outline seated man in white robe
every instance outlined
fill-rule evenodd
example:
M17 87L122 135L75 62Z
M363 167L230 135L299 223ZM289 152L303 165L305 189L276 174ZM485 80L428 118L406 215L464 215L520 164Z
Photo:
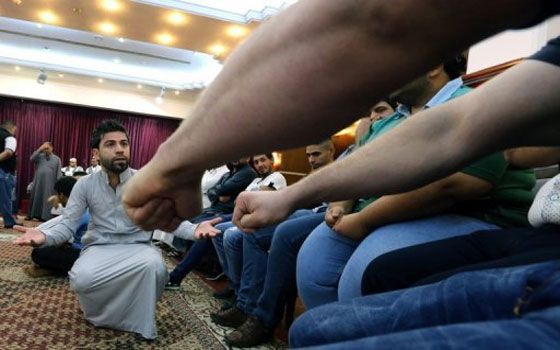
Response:
M133 224L123 210L121 199L123 188L135 171L129 168L129 159L130 155L129 138L126 130L118 121L110 120L102 123L94 130L91 143L94 155L100 159L103 170L87 176L78 181L73 189L59 224L52 226L42 225L34 229L20 226L15 229L25 233L13 242L21 245L44 246L56 245L68 240L79 226L82 215L87 208L91 215L91 221L87 231L82 238L83 250L69 273L71 287L78 295L80 306L87 320L96 326L104 327L138 333L146 339L154 339L157 335L155 317L157 301L161 296L168 278L167 272L160 252L151 245L152 232L142 230ZM191 239L209 233L203 231L208 227L201 225L191 225L191 230L182 230L185 239ZM154 211L169 210L167 203L161 203Z

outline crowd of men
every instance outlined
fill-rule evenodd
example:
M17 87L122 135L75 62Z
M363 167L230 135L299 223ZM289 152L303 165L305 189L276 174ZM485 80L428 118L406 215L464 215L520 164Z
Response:
M557 348L560 342L560 204L560 176L554 177L534 195L535 176L532 167L560 162L559 147L515 148L521 146L558 146L560 38L553 39L539 52L473 91L463 85L464 58L453 53L500 30L532 26L560 12L558 2L527 0L483 2L402 1L398 4L379 0L351 2L309 0L300 2L265 24L236 52L181 126L160 148L152 160L138 172L129 168L130 145L127 130L116 121L105 121L94 130L90 145L103 170L76 181L61 217L34 228L14 227L24 233L15 240L16 244L46 247L66 243L77 231L87 208L91 223L81 239L82 250L69 272L71 286L76 292L86 319L94 325L138 333L148 340L157 337L154 312L166 285L176 288L192 264L215 248L236 300L228 307L211 314L213 322L233 328L225 337L230 346L253 346L268 340L281 317L288 293L296 288L307 310L290 328L290 346L327 349L486 348ZM287 188L270 166L269 150L316 142L370 108L373 113L354 148L334 163L329 141L306 147L313 173ZM153 228L175 234L173 245L180 249L186 240L195 240L169 281L161 253L150 244ZM228 171L205 192L211 204L201 212L201 177L205 170L229 162ZM4 153L15 152L10 126L6 126ZM42 163L52 160L52 150L34 155ZM220 143L213 137L219 124ZM382 96L392 91L391 98L380 102ZM255 154L248 164L246 154Z

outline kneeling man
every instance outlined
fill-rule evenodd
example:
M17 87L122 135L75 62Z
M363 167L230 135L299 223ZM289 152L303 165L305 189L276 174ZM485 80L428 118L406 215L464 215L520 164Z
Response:
M78 181L72 191L67 205L58 224L53 226L41 225L35 229L20 227L15 228L25 233L13 242L21 245L44 246L56 245L67 241L79 227L82 214L89 208L91 221L86 234L82 237L83 250L69 273L71 287L78 295L80 305L86 319L94 325L137 333L148 339L156 338L157 332L155 319L156 303L162 294L168 276L161 254L151 244L151 232L142 230L133 224L123 210L121 199L124 186L136 171L129 168L130 151L128 132L118 121L111 120L102 122L94 131L91 142L94 156L101 160L102 170L87 176ZM159 209L164 209L165 205L161 205Z

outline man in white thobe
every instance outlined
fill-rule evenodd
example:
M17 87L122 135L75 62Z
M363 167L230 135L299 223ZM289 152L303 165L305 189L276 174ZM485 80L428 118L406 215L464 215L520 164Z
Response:
M154 339L157 335L155 318L156 304L162 294L168 275L160 252L151 245L152 232L142 230L133 224L123 210L121 199L123 188L135 171L129 168L129 139L126 129L116 121L110 120L100 124L94 131L91 143L94 155L99 157L103 170L84 177L78 181L73 189L66 207L59 222L55 225L45 223L35 229L15 226L18 230L25 233L13 242L22 245L47 246L60 244L67 241L78 227L83 213L89 208L91 219L88 229L82 240L83 250L69 273L71 287L75 290L86 319L94 325L137 333L147 339ZM204 231L207 226L191 224L190 229L181 231L184 239L191 239L209 233ZM168 210L168 205L162 203L153 211Z

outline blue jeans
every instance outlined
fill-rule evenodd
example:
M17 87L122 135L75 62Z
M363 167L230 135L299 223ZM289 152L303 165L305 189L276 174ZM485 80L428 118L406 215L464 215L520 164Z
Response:
M278 225L274 233L268 254L268 259L266 263L266 274L262 283L262 291L259 296L252 314L257 316L266 327L273 328L278 324L283 315L283 311L286 304L289 292L296 289L296 265L297 255L303 243L308 236L324 219L324 213L308 213L305 215L290 219ZM250 244L247 239L244 244L245 254L245 259L252 259L253 255L258 256L266 251L259 245L255 244L254 239Z
M285 225L301 217L305 217L315 214L310 210L298 210L291 215L284 223L263 228L251 234L242 234L243 241L242 246L243 250L242 257L243 264L237 303L237 307L246 313L251 314L253 313L262 291L265 278L268 274L267 272L269 260L269 249L271 249L271 242L278 233L279 230L285 230L287 234L297 236L303 231L307 237L313 228L304 231L300 225ZM276 263L289 265L291 261L281 261ZM295 265L295 257L299 249L299 245L293 254ZM270 276L273 278L280 278L283 276ZM324 213L319 215L324 217Z
M302 246L297 263L297 281L299 294L308 309L331 302L347 300L361 295L361 281L363 273L368 265L375 257L396 249L465 234L480 230L493 229L497 228L496 226L474 218L456 215L440 215L426 218L387 225L372 231L361 243L342 236L333 231L324 223L315 229Z
M462 273L433 284L391 292L361 297L348 301L328 304L309 311L296 320L290 331L290 347L316 346L321 349L496 349L560 349L560 261L551 261L546 263Z
M219 262L225 275L231 280L229 269L225 253L224 246L224 238L226 230L230 228L235 227L231 221L226 221L228 222L223 222L219 224L215 225L215 228L221 231L222 234L212 238L212 242L216 251Z
M15 220L12 214L12 209L13 193L15 186L15 176L0 169L0 211L3 217L4 223L6 227L15 225Z

